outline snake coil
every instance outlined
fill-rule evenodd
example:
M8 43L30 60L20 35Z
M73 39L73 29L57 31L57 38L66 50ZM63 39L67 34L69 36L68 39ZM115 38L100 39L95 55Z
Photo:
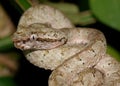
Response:
M70 20L65 17L62 12L52 7L45 5L38 5L28 9L22 16L19 22L17 31L14 33L13 38L14 43L16 47L24 51L26 57L30 62L39 67L40 67L53 70L53 71L49 78L49 86L120 86L120 63L110 56L110 55L106 54L106 40L102 32L99 31L95 29L87 28L79 28L81 27L76 28L70 21Z

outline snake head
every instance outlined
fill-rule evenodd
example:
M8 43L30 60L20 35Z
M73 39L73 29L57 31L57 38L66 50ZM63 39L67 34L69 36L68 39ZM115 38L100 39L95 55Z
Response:
M18 29L15 33L14 32L13 39L12 37L15 47L20 49L23 50L29 50L33 49L31 50L46 49L51 49L59 46L65 44L67 40L66 36L64 32L58 29L54 29L49 26L44 24L43 26L43 24L35 23L36 24L32 24L27 27L20 26L19 24Z

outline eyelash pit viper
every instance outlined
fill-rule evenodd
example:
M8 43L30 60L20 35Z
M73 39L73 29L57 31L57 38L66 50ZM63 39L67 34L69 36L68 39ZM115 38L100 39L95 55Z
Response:
M28 60L35 65L42 68L53 70L52 74L50 75L48 83L49 83L49 86L120 86L120 63L112 57L106 53L106 40L103 33L100 31L95 29L89 28L87 28L75 27L71 22L63 13L56 9L52 7L45 5L38 5L30 8L26 11L24 13L21 17L18 25L17 30L12 37L15 47L21 49Z

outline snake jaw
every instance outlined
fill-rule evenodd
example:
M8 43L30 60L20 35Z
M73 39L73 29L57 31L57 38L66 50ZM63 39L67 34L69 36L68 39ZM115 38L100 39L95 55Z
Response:
M67 40L65 37L58 39L54 39L44 38L44 39L39 37L35 34L33 34L28 38L26 38L22 39L24 38L18 39L13 39L15 47L20 49L23 50L32 50L30 49L35 50L37 50L42 49L40 50L45 49L52 49L64 44L68 41Z

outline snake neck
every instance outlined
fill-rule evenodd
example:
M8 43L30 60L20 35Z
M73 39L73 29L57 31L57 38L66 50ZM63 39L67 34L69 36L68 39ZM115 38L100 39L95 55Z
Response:
M67 31L68 35L67 34L68 38L67 44L71 46L74 45L87 44L88 42L88 40L86 36L84 36L84 32L81 36L80 31L80 29L78 28L70 28L69 31L68 33Z

